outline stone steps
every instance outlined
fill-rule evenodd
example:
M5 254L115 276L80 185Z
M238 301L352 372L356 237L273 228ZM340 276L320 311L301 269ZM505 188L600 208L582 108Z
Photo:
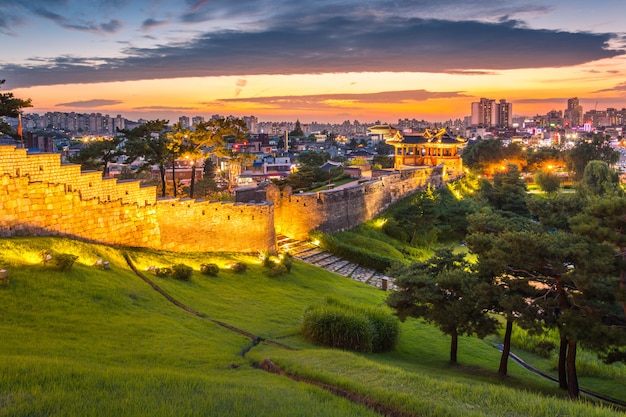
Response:
M281 235L277 235L277 241L278 251L284 253L290 253L293 257L302 261L325 269L338 274L379 288L394 289L393 279L368 268L357 265L323 250L309 242L300 241Z

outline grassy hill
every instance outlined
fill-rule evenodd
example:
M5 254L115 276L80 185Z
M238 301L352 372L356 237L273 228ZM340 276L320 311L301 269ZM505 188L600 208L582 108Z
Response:
M583 401L571 402L553 385L512 364L509 378L495 376L500 353L483 341L473 338L461 338L458 367L447 363L449 340L434 328L412 319L402 324L398 349L386 354L360 354L312 345L300 336L299 325L303 309L329 296L384 309L385 292L296 261L291 273L270 278L257 257L238 254L179 254L133 249L118 249L57 238L0 238L0 268L8 269L11 282L0 288L0 416L379 416L374 410L315 385L258 369L258 364L268 359L290 374L336 387L338 391L386 411L388 415L421 416L622 416L626 414ZM151 266L164 267L183 262L195 269L190 282L157 277L145 271ZM40 255L43 250L75 254L79 258L71 270L62 272L41 264ZM124 251L139 270L174 299L200 313L198 317L174 305L134 273L123 258ZM216 262L221 269L217 278L199 274L201 263ZM225 267L234 261L246 262L248 271L238 274ZM93 267L98 258L110 262L109 271ZM616 379L606 384L623 388L624 380ZM255 344L253 337L260 337L268 341Z

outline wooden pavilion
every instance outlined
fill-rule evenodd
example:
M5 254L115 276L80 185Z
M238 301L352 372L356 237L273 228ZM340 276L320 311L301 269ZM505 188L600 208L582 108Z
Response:
M403 134L399 132L391 139L386 142L394 147L394 168L399 169L418 166L433 166L444 165L447 175L458 176L462 174L462 161L460 157L461 151L467 142L465 138L451 136L448 132L446 128L442 128L437 131L426 129L422 134Z

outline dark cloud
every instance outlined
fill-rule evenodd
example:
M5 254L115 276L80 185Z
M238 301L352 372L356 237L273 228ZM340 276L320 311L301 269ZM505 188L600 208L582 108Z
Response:
M197 108L193 107L183 107L167 106L163 106L155 105L153 106L148 106L134 107L133 110L140 110L161 111L177 111L194 110Z
M341 72L457 72L492 71L522 68L569 66L624 54L624 51L605 49L606 44L614 35L608 34L576 33L522 28L515 22L484 23L472 21L448 21L416 18L404 19L396 17L372 22L369 15L361 19L335 16L317 20L310 19L299 25L281 25L253 32L231 31L204 34L186 43L165 44L150 48L126 48L124 57L112 59L93 57L91 62L101 62L88 68L78 64L72 65L65 60L34 61L30 66L6 65L0 68L12 88L43 84L80 83L201 76L320 73Z
M389 91L372 93L352 94L347 93L291 96L273 96L242 98L231 98L221 99L201 104L213 108L219 107L227 103L253 103L258 107L288 110L296 108L300 110L314 110L329 109L340 110L357 109L366 104L381 104L414 102L434 99L471 97L459 92L432 92L424 90L406 90L402 91Z
M615 92L619 92L621 93L626 92L626 82L624 82L617 85L612 88L607 89L603 89L595 91L593 92L596 93Z
M354 94L350 93L336 94L303 95L295 96L276 96L241 98L231 98L217 100L224 102L249 102L270 104L299 102L303 101L308 102L347 101L359 103L381 103L419 101L424 101L430 99L470 97L459 92L432 92L425 90L405 90L403 91L390 91L371 93L360 93Z
M141 27L142 30L148 30L167 24L167 21L162 21L156 20L152 18L150 18L143 21Z
M53 22L63 28L73 30L97 33L115 33L123 26L122 22L116 19L112 19L102 22L87 20L73 10L71 1L67 0L32 0L28 1L16 0L2 0L2 16L0 16L0 33L9 31L13 27L22 23L30 16L36 16ZM97 16L104 14L110 14L111 8L117 8L121 6L120 0L113 0L111 1L102 0L98 1L93 1L88 5L92 7L90 14ZM11 17L10 20L4 16Z
M96 99L92 99L90 100L61 103L54 105L57 107L69 107L88 108L99 107L120 104L124 102L120 100Z

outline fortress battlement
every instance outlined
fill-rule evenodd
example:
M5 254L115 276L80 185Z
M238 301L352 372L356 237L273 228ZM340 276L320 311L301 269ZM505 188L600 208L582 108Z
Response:
M440 186L443 182L445 168L441 167L419 167L390 173L351 187L307 193L295 193L288 187L281 191L275 184L269 183L258 189L246 191L244 200L237 202L220 202L186 198L157 198L156 186L143 186L137 181L121 181L111 178L102 178L101 173L94 171L81 172L80 166L62 164L59 154L34 153L12 146L0 146L0 238L21 235L59 235L108 244L146 247L175 251L194 251L201 252L222 251L237 252L276 251L276 233L305 240L311 230L334 232L348 229L372 218L400 199L429 185Z

